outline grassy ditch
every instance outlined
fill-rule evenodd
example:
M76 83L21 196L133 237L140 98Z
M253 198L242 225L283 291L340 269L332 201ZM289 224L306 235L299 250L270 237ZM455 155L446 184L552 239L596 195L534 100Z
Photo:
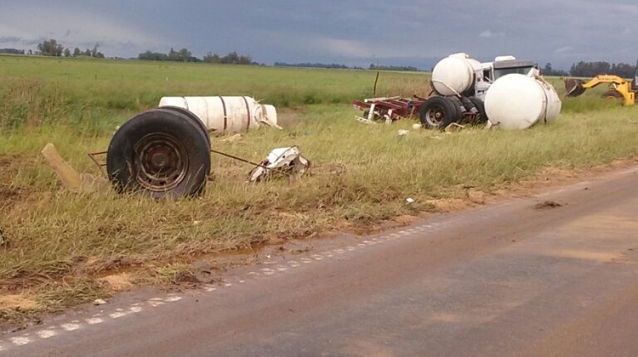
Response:
M53 311L108 295L131 284L162 284L190 280L189 263L209 253L241 249L259 242L303 238L331 230L363 229L397 216L437 210L437 201L452 198L467 199L470 190L489 193L532 176L547 168L582 169L638 155L638 109L621 107L595 97L596 92L565 102L565 109L557 123L524 131L490 131L475 128L452 134L414 129L407 136L399 137L396 130L411 129L413 122L406 120L393 125L364 125L353 120L356 111L349 108L350 100L370 96L375 73L368 72L285 69L248 68L246 73L285 87L291 102L282 104L278 87L263 87L255 83L253 93L240 93L253 85L234 82L243 69L233 67L184 65L168 87L161 90L139 78L132 78L130 85L108 81L100 87L106 92L84 93L94 72L102 68L89 61L68 62L86 75L70 74L65 82L61 62L52 61L50 76L31 73L23 62L17 75L4 74L14 90L3 89L0 119L4 129L0 133L0 226L8 243L0 248L0 318L9 321ZM208 82L196 80L209 70L228 76L216 83L218 91L228 82L240 94L248 94L280 104L280 117L290 123L283 131L268 128L247 133L238 142L226 142L221 138L212 138L214 148L259 162L274 147L297 145L316 167L315 173L290 184L285 179L250 185L244 182L250 166L214 155L213 171L215 176L203 198L173 202L154 202L138 197L120 197L109 191L95 194L70 194L61 187L39 153L47 142L53 142L64 157L81 172L100 173L85 154L105 149L115 125L156 102L163 94L204 93ZM422 74L386 74L379 93L422 90ZM141 98L139 107L126 105L119 108L107 104L119 85L128 96ZM111 68L103 73L128 73L130 64L105 62ZM126 281L119 286L110 280L113 274L126 273ZM303 96L308 93L321 100L313 104L304 104ZM159 72L167 70L156 64L141 64ZM18 122L12 113L20 110L27 111ZM414 204L405 204L408 197L415 199Z

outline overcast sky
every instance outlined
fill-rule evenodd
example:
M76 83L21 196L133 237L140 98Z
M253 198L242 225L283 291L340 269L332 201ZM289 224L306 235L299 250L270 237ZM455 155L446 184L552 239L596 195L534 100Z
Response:
M251 56L257 62L271 64L276 61L292 63L309 62L334 63L367 67L370 63L392 65L413 65L427 70L439 59L451 53L462 51L481 61L491 60L497 55L508 54L538 62L542 66L549 61L557 68L567 69L578 60L635 63L638 58L638 2L634 0L523 0L202 0L68 0L64 1L38 0L0 0L0 48L33 49L45 39L54 38L67 47L85 49L99 43L99 49L108 57L135 57L146 49L165 53L173 46L176 50L186 47L198 58L209 52L224 55L232 51Z

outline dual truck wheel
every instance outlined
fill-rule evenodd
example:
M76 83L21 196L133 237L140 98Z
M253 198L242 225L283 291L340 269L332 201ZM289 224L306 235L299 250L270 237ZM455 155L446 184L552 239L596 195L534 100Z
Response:
M115 132L107 151L106 166L108 177L118 193L135 193L147 195L156 199L195 196L202 194L210 171L211 161L210 154L211 144L207 129L199 119L192 112L176 107L162 107L141 113L127 121Z
M459 99L448 97L431 97L422 104L419 114L420 120L424 127L429 128L439 128L443 129L453 123L458 123L462 121L464 117L463 112L463 107L467 111L471 111L471 109L476 108L476 113L473 122L475 124L481 124L487 122L488 119L485 110L483 101L479 98L473 97Z

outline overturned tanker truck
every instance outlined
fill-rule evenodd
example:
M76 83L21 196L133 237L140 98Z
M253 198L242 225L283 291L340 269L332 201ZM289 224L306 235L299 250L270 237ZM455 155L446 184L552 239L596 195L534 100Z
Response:
M465 53L455 53L439 61L433 69L431 81L432 95L427 98L402 98L398 97L369 99L353 102L355 109L364 110L364 117L357 117L357 120L369 123L378 118L385 119L386 123L417 114L423 127L444 129L452 123L463 124L481 124L494 125L506 129L525 129L539 122L548 122L557 118L561 108L561 102L554 88L540 76L540 72L535 62L518 60L512 56L497 56L494 61L481 63Z
M514 56L497 56L493 62L480 63L464 53L456 53L438 62L433 71L431 82L432 89L437 95L426 100L421 107L419 113L420 120L425 127L445 127L453 123L468 123L496 125L506 129L525 129L542 120L546 122L557 118L561 108L561 102L553 86L542 79L538 67L534 62L517 60Z

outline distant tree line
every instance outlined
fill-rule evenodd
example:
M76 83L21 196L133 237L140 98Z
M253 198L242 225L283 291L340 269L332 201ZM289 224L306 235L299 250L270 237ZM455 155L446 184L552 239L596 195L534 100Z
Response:
M615 75L624 78L633 78L636 71L636 66L625 63L611 64L604 61L589 62L581 61L580 62L573 64L568 72L563 70L553 70L551 63L547 63L544 68L540 69L542 74L548 76L562 76L585 77L593 77L600 74Z
M54 39L50 39L38 44L37 47L36 55L59 57L79 57L81 56L97 58L103 58L105 57L103 53L98 51L99 45L100 44L96 44L92 49L87 48L85 51L83 51L76 47L73 52L68 48L67 48L56 40Z
M356 69L361 70L365 68L356 66L352 66L352 67L341 64L331 63L333 64L317 63L296 63L292 64L283 62L275 62L273 66L280 67L292 67L315 68L338 69ZM395 66L377 65L371 64L368 68L369 70L388 71L419 71L419 69L415 67L411 66Z
M317 63L297 63L293 64L282 62L275 62L274 65L276 67L294 67L311 68L315 68L338 69L364 69L360 67L350 67L342 64L338 64L334 63L333 64Z
M208 52L203 58L203 62L207 63L224 64L236 64L247 65L251 64L256 65L254 64L258 64L252 60L251 56L237 54L237 52L231 52L225 56L221 57L219 55Z
M600 74L616 75L625 78L632 78L635 76L636 66L624 63L612 64L603 61L591 62L580 61L576 64L573 64L570 69L570 75L577 77L593 77Z
M159 61L189 62L199 62L202 61L193 56L191 52L186 47L176 52L172 47L167 55L166 53L153 52L149 50L145 52L138 55L138 59L142 60Z
M417 67L411 66L387 66L383 65L379 66L379 65L370 64L369 68L370 70L389 71L419 71Z
M229 64L254 65L258 63L253 62L251 57L246 55L240 55L236 52L232 52L224 56L208 52L202 59L195 57L186 47L176 52L172 47L168 53L153 52L149 50L138 55L138 59L142 60L159 61L188 62L199 62L219 64Z
M593 77L600 74L616 75L625 78L633 78L636 72L636 66L625 63L610 63L603 61L590 62L586 61L581 61L572 65L569 71L554 69L549 62L540 70L542 74L548 76L558 76ZM168 53L153 52L149 50L138 55L139 60L186 62L201 62L219 64L259 65L250 56L232 52L224 56L209 52L201 59L192 55L191 51L186 48L176 51L172 47ZM26 54L24 49L8 48L0 48L0 54L31 55L37 55L59 57L81 57L104 58L104 54L98 50L99 44L87 49L82 50L77 47L72 50L66 47L54 38L38 43L36 52L30 50ZM274 67L297 67L339 69L364 69L356 66L352 67L341 64L309 63L295 63L275 62ZM391 66L370 64L369 70L418 71L417 67L409 66Z
M21 50L13 48L2 48L1 50L0 48L0 53L7 54L25 55L25 50Z
M566 71L553 69L551 63L547 63L544 68L541 69L541 74L545 76L566 76L570 75Z

